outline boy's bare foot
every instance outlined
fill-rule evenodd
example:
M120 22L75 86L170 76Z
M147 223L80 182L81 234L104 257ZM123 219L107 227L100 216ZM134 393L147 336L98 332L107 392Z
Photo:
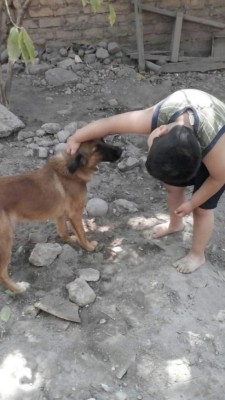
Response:
M205 257L204 256L198 257L192 254L188 254L188 255L180 259L173 263L173 264L177 269L179 272L184 273L192 273L202 265L203 265L205 261Z
M167 235L183 230L184 226L182 223L176 225L172 225L169 222L165 223L159 224L154 227L152 231L152 238L156 238L154 239L160 238Z

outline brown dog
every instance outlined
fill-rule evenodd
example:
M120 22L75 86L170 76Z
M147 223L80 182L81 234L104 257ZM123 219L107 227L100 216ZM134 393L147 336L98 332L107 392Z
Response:
M85 206L86 196L86 185L97 166L102 161L115 162L121 157L122 150L118 147L107 144L102 140L96 140L81 144L77 155L70 155L65 152L61 152L50 158L43 167L34 171L24 174L13 176L0 177L0 282L7 288L15 292L20 292L26 289L29 284L23 282L15 283L9 278L8 271L8 265L10 261L13 242L13 224L18 221L56 219L57 230L60 237L67 242L74 244L76 241L76 237L69 234L67 227L67 221L69 221L75 231L79 244L86 250L91 251L95 249L97 242L90 242L87 240L82 221L82 213Z

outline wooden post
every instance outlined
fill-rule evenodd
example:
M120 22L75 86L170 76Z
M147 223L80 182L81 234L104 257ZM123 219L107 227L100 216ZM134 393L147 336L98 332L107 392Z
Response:
M180 43L182 28L183 16L184 16L183 12L177 12L176 17L173 34L172 36L171 45L171 62L177 62L179 57L179 53Z
M139 72L145 71L145 59L144 50L143 31L142 11L141 6L141 0L134 0L135 19L136 27L137 46L138 54L138 68Z

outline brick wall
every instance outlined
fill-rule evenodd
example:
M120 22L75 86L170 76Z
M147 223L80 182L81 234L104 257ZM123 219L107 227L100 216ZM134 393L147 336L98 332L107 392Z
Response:
M107 18L108 11L105 5L99 13L94 14L88 6L83 8L81 4L81 0L32 0L24 22L24 24L28 30L36 45L57 46L68 45L72 42L76 42L95 43L103 39L107 39L119 42L121 44L131 44L135 47L136 43L135 24L133 6L130 0L112 0L117 15L117 19L114 26L110 27ZM225 4L223 0L145 0L151 5L173 11L180 10L192 15L206 18L225 23ZM169 50L171 38L174 22L174 18L164 16L147 12L143 12L144 32L144 39L146 46L155 49ZM212 37L215 33L222 31L211 27L185 21L183 23L181 42L181 49L188 53L210 53Z

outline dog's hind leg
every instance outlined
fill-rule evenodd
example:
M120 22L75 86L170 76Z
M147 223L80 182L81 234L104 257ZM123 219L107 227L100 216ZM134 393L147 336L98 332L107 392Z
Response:
M73 244L77 242L76 236L75 235L71 235L67 220L65 216L62 216L57 218L56 223L57 231L59 235L65 242L69 242Z
M7 288L16 293L24 291L30 285L24 282L16 283L11 280L8 274L8 266L11 258L11 254L13 241L13 231L12 224L10 220L4 211L0 211L0 282Z

